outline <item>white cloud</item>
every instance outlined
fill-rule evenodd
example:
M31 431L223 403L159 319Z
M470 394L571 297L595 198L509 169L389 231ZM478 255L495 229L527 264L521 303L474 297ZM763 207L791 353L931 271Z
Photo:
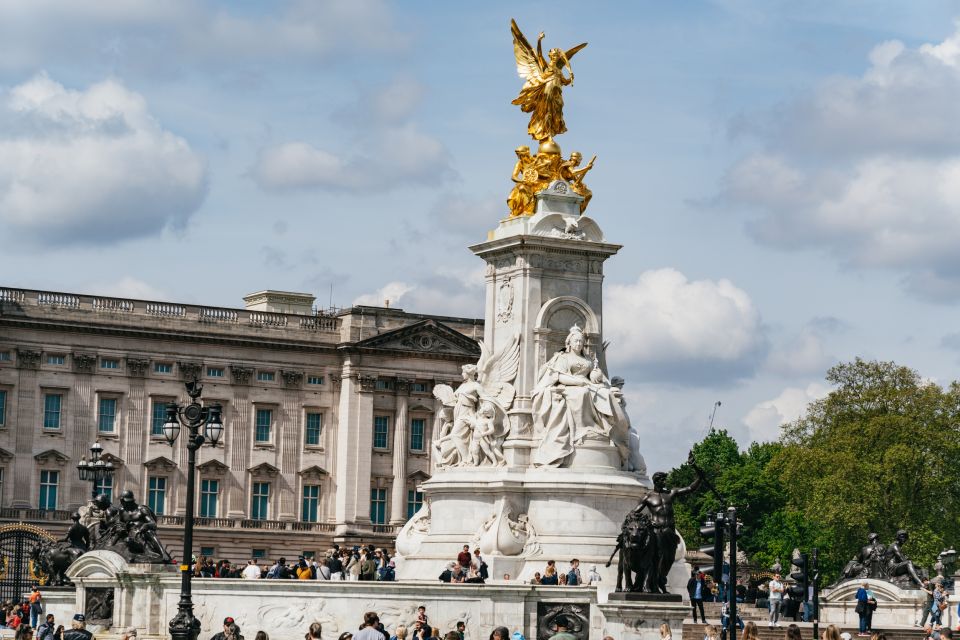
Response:
M689 384L725 385L752 374L767 347L759 313L747 294L727 280L690 280L674 269L667 268L643 272L635 283L627 285L608 285L604 313L605 338L612 341L607 358L613 365L637 370L642 378Z
M261 187L268 190L285 190L311 188L354 192L375 191L380 192L408 185L438 185L454 175L448 152L438 140L422 132L415 125L409 124L401 127L378 130L369 146L362 144L357 146L368 149L369 155L349 154L339 155L316 147L306 142L287 142L262 149L253 173L254 178Z
M354 305L383 306L389 305L395 307L399 307L405 295L414 289L414 286L400 281L394 281L388 283L374 292L358 296L353 302Z
M772 349L764 366L765 370L786 377L806 377L825 374L826 370L836 362L837 358L829 353L825 341L826 335L840 331L843 324L834 318L816 318L799 329L800 331Z
M293 0L239 10L228 3L207 3L196 0L169 0L159 3L146 0L107 0L83 5L65 0L34 0L30 2L0 1L0 68L34 68L52 57L79 60L115 60L118 64L179 71L199 65L248 64L262 65L265 61L316 62L351 53L389 52L404 48L408 40L394 29L392 11L380 0Z
M484 266L470 269L439 268L432 274L419 279L415 282L393 281L386 284L375 292L362 295L354 299L354 304L363 304L375 306L384 306L384 300L390 300L390 307L401 307L408 312L471 318L482 317L485 291Z
M165 291L131 276L125 276L116 282L93 284L86 289L95 294L113 297L143 300L170 300L171 296Z
M48 242L100 244L158 233L166 227L182 228L206 196L206 170L204 162L185 140L165 130L149 113L145 99L116 80L106 80L81 91L67 89L42 73L0 96L0 221L19 233Z
M742 420L749 427L751 439L755 441L768 441L777 439L779 435L779 428L782 424L793 421L802 416L810 403L826 396L830 390L827 386L817 383L811 383L806 388L792 387L784 389L776 398L761 402L754 406Z
M896 41L879 44L870 55L870 66L861 77L832 77L811 94L763 115L744 117L734 124L735 131L757 134L766 149L749 155L727 171L722 198L735 207L759 213L747 229L761 243L792 249L808 247L825 249L846 267L899 269L904 285L916 295L936 299L960 299L960 255L955 251L960 235L960 123L955 106L960 102L960 25L957 32L939 44L910 48Z

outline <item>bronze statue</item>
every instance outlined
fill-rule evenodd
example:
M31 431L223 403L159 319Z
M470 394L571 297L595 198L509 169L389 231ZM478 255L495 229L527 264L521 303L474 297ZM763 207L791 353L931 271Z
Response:
M667 473L658 472L653 475L654 488L625 518L615 551L626 550L621 556L627 566L622 565L618 570L617 592L621 590L620 573L624 572L629 590L659 593L667 593L667 577L674 562L680 539L677 533L673 505L674 499L697 491L704 479L703 471L693 462L692 451L687 461L695 470L697 476L690 486L668 490L665 486ZM628 571L636 572L637 578L631 581Z
M565 51L558 48L550 49L546 60L542 53L543 31L538 36L536 50L529 43L514 20L510 20L518 74L525 82L518 96L512 103L521 107L522 112L531 114L528 126L528 133L536 140L541 143L567 131L562 112L563 108L562 88L573 84L574 78L570 61L573 56L588 44L583 43ZM564 68L568 69L569 77L564 75Z
M560 178L570 183L572 190L576 193L584 198L579 208L582 214L587 207L592 196L592 192L583 182L583 177L592 169L597 156L595 154L588 164L582 168L578 168L582 159L582 155L579 151L575 151L570 154L570 159L562 164L560 170Z
M121 495L119 508L113 506L107 513L105 535L97 542L97 548L111 548L132 562L156 562L155 556L159 557L159 561L166 563L172 558L156 536L157 523L155 514L146 506L137 504L131 491L126 490Z
M894 581L902 576L907 576L918 588L922 583L923 579L912 561L906 557L901 548L908 541L908 533L904 530L897 531L895 541L888 546L885 553L886 563L886 569L890 580Z
M507 203L510 209L510 217L516 217L522 215L529 215L534 212L535 202L534 193L540 190L541 179L537 170L535 157L531 156L529 146L523 145L514 150L518 159L510 178L516 184L507 199Z
M885 545L879 543L879 536L876 532L868 535L868 544L861 549L857 556L850 560L844 568L842 574L842 580L872 578L882 579L884 575L884 558L886 550Z
M832 587L848 580L874 579L890 582L903 589L911 589L918 588L926 577L925 571L918 569L904 553L901 547L909 540L906 530L899 530L893 543L885 545L879 542L879 534L871 533L868 537L868 544L860 549L857 555L846 564L839 579Z

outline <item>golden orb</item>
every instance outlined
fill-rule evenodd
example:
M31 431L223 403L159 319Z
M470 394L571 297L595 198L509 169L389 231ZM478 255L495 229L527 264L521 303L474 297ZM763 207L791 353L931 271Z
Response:
M551 137L542 141L539 146L538 154L542 154L561 155L561 150L558 144Z

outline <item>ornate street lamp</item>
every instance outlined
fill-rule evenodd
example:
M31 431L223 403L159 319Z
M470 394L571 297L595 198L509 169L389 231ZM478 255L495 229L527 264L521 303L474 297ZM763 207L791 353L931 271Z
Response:
M188 430L189 438L187 444L188 454L186 508L183 555L181 561L181 593L176 616L169 622L169 630L173 640L196 640L200 631L200 621L194 616L191 591L192 574L190 567L194 521L196 452L206 441L215 446L223 434L222 408L218 404L203 406L199 400L202 390L202 386L195 377L192 382L187 382L185 386L192 401L189 405L182 407L172 403L167 405L163 434L172 447L180 433L182 424Z
M97 441L90 447L90 457L89 461L84 457L78 462L77 467L78 473L81 481L87 481L92 483L91 498L96 499L98 492L98 486L102 486L103 481L107 479L112 479L115 471L114 465L101 459L103 448Z

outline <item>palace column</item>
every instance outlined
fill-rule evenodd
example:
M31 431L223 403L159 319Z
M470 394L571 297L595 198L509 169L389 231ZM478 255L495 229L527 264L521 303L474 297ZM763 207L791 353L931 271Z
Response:
M347 359L342 371L339 418L337 426L336 477L336 535L344 535L354 530L356 524L369 524L370 487L373 428L373 394L376 378L357 372Z
M401 525L406 521L405 504L407 465L408 417L409 389L410 381L405 379L396 379L396 402L393 447L393 478L390 509L390 517L389 524L394 525Z

